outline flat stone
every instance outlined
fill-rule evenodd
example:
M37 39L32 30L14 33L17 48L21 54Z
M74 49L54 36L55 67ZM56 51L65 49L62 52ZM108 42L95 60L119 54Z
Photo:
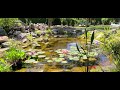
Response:
M0 43L7 42L8 41L8 37L6 36L0 36Z

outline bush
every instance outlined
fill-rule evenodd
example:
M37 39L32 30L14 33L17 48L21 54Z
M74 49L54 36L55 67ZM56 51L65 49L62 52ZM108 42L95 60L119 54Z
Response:
M7 61L11 63L16 62L21 59L23 60L25 57L26 56L24 51L21 50L14 47L11 47L10 49L6 51L4 57Z
M15 22L19 19L17 18L0 18L0 26L4 28L3 29L7 30L6 31L7 33L9 29L13 26L14 26Z

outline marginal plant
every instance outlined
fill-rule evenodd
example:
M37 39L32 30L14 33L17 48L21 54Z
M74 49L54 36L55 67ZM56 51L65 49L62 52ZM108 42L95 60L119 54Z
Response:
M87 34L88 32L85 28L85 33L86 45L86 50L81 46L80 46L82 50L83 48L84 54L84 56L88 57L86 58L87 60L87 73L89 71L88 68L89 63L89 59L88 52L89 52L88 47ZM94 29L91 37L91 39L90 48L92 46L94 39ZM77 49L81 54L81 51L80 51L78 46L76 42L76 45Z
M4 59L0 58L0 72L7 72L11 71L10 64L5 61Z
M26 56L25 52L22 50L18 49L14 47L10 47L10 49L6 51L4 57L7 61L11 63L15 62L15 63L19 60L23 60Z

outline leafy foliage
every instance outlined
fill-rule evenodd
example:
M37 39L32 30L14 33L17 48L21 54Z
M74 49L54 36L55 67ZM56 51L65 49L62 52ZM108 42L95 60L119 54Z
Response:
M9 27L13 26L18 19L19 18L0 18L0 26L4 27L8 26Z
M7 72L11 71L10 65L4 60L5 59L0 58L0 72Z
M11 62L11 63L20 59L24 59L26 55L25 56L25 52L21 50L14 47L12 47L7 51L5 52L5 56L4 56L7 61Z

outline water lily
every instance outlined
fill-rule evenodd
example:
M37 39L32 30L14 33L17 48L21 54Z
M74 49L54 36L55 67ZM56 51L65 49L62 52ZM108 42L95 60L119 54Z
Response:
M35 54L37 52L32 51L27 54L30 55L30 56Z
M64 49L65 50L61 50L63 54L68 54L68 50Z
M96 69L96 68L95 64L94 66L91 66L91 69Z

